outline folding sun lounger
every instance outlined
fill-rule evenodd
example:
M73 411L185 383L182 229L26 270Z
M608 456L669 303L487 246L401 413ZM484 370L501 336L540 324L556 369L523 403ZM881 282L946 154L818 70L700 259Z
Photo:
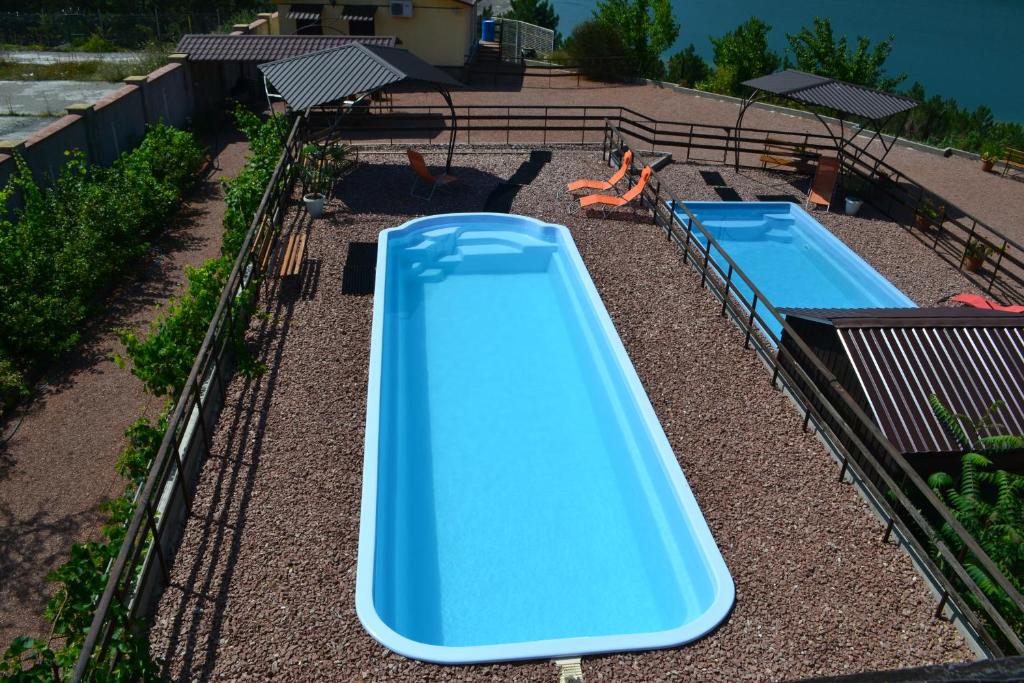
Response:
M413 184L410 190L410 195L412 196L430 201L434 193L438 187L445 187L457 179L453 176L445 173L435 177L429 170L421 154L410 148L408 148L407 153L411 167L415 174ZM416 185L421 181L431 188L429 194L425 195L419 195L415 194Z
M585 209L595 206L600 206L605 212L608 207L621 207L629 204L641 196L644 189L653 171L650 166L645 166L636 184L628 190L621 196L598 194L585 196L580 198L580 208Z
M966 293L962 293L952 297L951 300L976 308L1002 311L1009 313L1024 313L1024 305L1018 305L1004 306L995 302L978 295Z
M823 157L819 159L817 169L804 206L811 204L818 206L824 206L828 212L830 206L833 192L835 187L839 169L839 162L837 158L831 157Z
M632 150L628 150L623 155L622 162L618 170L607 181L587 179L579 179L568 184L567 191L572 192L580 190L592 190L605 191L613 189L625 176L631 165L633 155Z

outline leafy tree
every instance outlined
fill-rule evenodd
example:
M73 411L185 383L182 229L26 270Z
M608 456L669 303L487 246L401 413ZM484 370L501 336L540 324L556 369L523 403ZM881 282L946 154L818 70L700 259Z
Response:
M893 36L878 42L872 47L869 39L860 35L856 39L856 49L850 49L846 36L835 38L830 20L826 18L814 17L813 29L804 26L796 35L787 34L787 39L795 60L795 68L805 71L865 86L889 91L893 90L906 79L905 73L890 78L885 75L884 65L892 50Z
M549 0L511 0L510 9L502 16L506 18L521 21L548 28L555 32L554 46L558 47L562 42L562 35L556 30L560 19Z
M968 533L972 535L1003 574L1020 590L1024 590L1024 476L1000 470L992 470L991 454L1024 449L1024 436L992 434L1000 426L992 417L1003 404L997 401L978 419L953 413L934 393L928 398L933 411L949 432L967 452L963 455L959 480L942 471L929 476L928 483ZM941 538L960 559L967 573L1019 633L1024 627L1024 618L1007 594L991 577L948 524L944 524L940 531ZM980 603L965 590L965 598L976 607ZM946 563L936 550L936 560L942 567Z
M667 76L669 81L692 88L697 83L707 79L711 72L709 65L696 51L695 46L691 43L686 49L678 52L669 59L667 67Z
M633 55L629 54L618 31L611 25L594 20L588 20L577 25L565 43L564 50L570 62L589 78L596 80L611 81L627 80L636 74L636 61Z
M596 20L613 28L621 35L622 41L635 60L636 75L651 78L661 78L664 74L664 64L661 59L661 54L673 45L679 33L679 25L673 16L670 0L606 0L598 3L593 15Z
M770 25L755 16L734 30L718 38L711 37L714 53L715 72L707 82L715 92L735 95L740 93L741 85L743 81L777 71L781 63L779 55L769 49L767 36L771 29Z
M557 29L559 18L549 0L511 0L510 9L502 17L525 22L555 30Z

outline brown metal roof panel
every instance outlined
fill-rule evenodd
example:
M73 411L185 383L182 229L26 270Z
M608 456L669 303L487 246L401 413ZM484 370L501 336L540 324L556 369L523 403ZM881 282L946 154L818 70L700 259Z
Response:
M955 452L960 448L933 414L927 399L933 393L955 412L972 416L981 415L995 400L1004 401L1005 407L996 415L1004 433L1024 433L1024 330L1018 327L978 327L862 328L852 327L837 331L853 364L879 428L903 453Z
M782 314L806 319L840 328L861 327L1024 327L1024 315L989 309L978 309L967 307L902 308L854 308L850 309L789 307L780 309Z

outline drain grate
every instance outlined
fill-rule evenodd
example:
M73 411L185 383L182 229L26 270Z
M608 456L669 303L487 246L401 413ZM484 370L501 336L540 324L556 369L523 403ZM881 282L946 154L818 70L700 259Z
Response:
M375 270L377 255L377 243L351 242L348 247L348 251L342 276L342 294L349 295L365 295L372 294L374 290Z
M584 683L581 661L580 657L553 660L554 665L558 668L559 674L559 683Z

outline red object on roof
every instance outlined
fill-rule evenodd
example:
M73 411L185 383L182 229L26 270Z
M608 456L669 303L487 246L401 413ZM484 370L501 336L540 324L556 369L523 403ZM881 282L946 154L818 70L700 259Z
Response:
M1005 306L981 296L967 293L962 293L951 298L951 300L976 308L995 310L1010 313L1024 313L1024 305L1019 305Z

